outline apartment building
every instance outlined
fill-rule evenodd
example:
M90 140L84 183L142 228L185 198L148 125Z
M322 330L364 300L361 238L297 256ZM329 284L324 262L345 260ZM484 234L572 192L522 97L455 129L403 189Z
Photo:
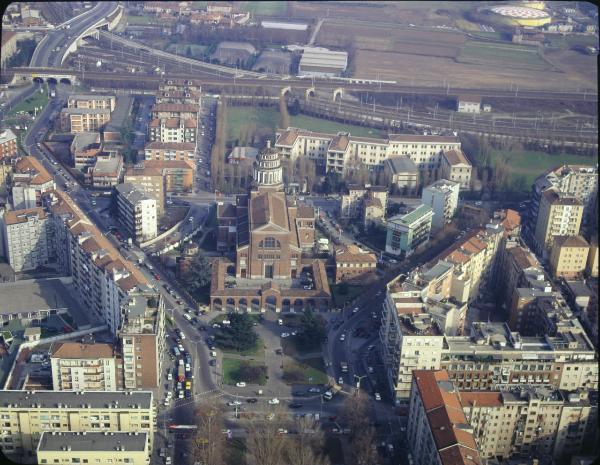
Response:
M60 117L61 127L63 131L72 133L85 132L93 132L98 131L104 127L110 120L111 116L111 110L107 108L65 108L61 110Z
M373 275L376 271L377 257L375 254L364 251L354 245L350 245L346 247L338 249L335 253L335 267L336 271L335 278L336 283L344 281L363 281Z
M344 172L345 167L358 160L369 167L382 166L387 159L394 156L408 156L420 171L434 170L440 167L442 150L460 149L460 142L457 137L439 136L431 136L400 134L390 134L387 139L366 138L352 136L348 133L329 134L309 131L292 127L277 130L275 147L281 151L282 155L293 160L300 156L314 160L317 166L321 167L326 171Z
M7 198L9 193L10 181L13 172L14 166L11 162L11 158L0 158L0 196Z
M122 389L122 383L117 368L117 356L112 345L100 343L86 344L75 342L59 342L52 345L50 358L52 374L52 386L55 391L114 391Z
M191 119L197 120L199 109L199 105L179 103L157 103L152 110L152 115L153 119L165 119L170 118Z
M157 119L155 118L150 121L149 126L149 142L187 143L196 143L197 120L193 119L171 118Z
M189 192L193 189L194 169L193 161L185 160L146 160L141 164L149 169L154 170L160 170L164 179L165 191L171 193L180 193Z
M450 380L447 373L443 371L419 370L413 372L411 383L409 413L406 434L414 465L478 465L482 463L473 433L473 429L466 420L458 391Z
M193 163L195 159L195 143L159 142L150 142L144 147L145 156L145 160L158 160L171 161L175 160L184 161L189 161Z
M597 391L580 390L567 391L545 386L518 385L520 386L503 386L498 390L483 392L474 392L460 391L459 396L467 422L473 429L473 434L482 458L487 459L496 458L500 459L537 457L541 463L563 463L575 455L590 451L593 447L593 441L597 440Z
M99 132L77 132L71 144L70 149L73 166L78 169L83 169L87 167L93 167L102 152L102 148L100 136Z
M194 80L174 79L169 79L160 83L158 92L156 96L156 100L157 104L166 103L179 103L197 105L201 104L201 87L200 83Z
M0 159L7 158L11 158L17 156L17 137L11 129L5 129L0 132Z
M111 112L115 110L116 102L116 97L113 95L85 94L71 94L67 100L67 108L97 109L107 109Z
M123 159L119 154L97 157L95 163L92 167L88 168L84 175L85 182L95 188L109 188L115 186L121 182L123 177L124 167Z
M544 288L545 277L543 268L533 253L527 248L519 245L507 250L501 269L500 275L502 278L499 283L502 288L503 303L506 308L510 307L515 290L522 287L530 287Z
M472 171L472 166L466 157L463 151L459 148L455 148L450 150L443 150L440 159L440 165L441 177L449 181L457 182L462 190L469 190L470 186Z
M32 270L48 264L49 260L52 234L45 212L41 207L29 209L6 211L2 219L2 233L4 249L7 258L10 265L16 273Z
M416 164L407 156L393 156L386 159L384 167L385 172L391 183L398 191L402 195L408 196L417 194L419 183L419 172Z
M433 214L433 210L429 206L421 204L412 211L403 215L397 215L389 218L387 222L386 245L385 249L386 253L398 256L402 255L407 256L411 254L418 247L428 242L431 229L431 225Z
M590 246L582 236L578 235L576 236L555 236L550 255L550 265L552 273L555 278L562 277L566 279L573 279L582 276L586 269Z
M127 183L116 185L118 213L119 220L126 230L128 235L137 243L142 243L147 241L156 237L158 233L157 208L156 201L153 197L138 189L133 184Z
M145 165L145 161L144 163L139 163L132 167L127 168L124 177L124 183L130 183L136 186L137 189L156 200L157 208L157 212L159 216L164 213L165 197L165 179L163 176L162 170L158 168L151 168Z
M456 212L458 205L458 201L460 186L457 182L439 179L422 190L422 203L431 207L433 211L432 226L432 230L439 230L444 228L446 224L451 222Z
M554 236L575 236L579 234L581 224L583 217L583 205L581 201L574 197L569 197L561 196L557 190L553 189L549 189L542 192L536 224L534 237L537 251L540 255L548 256L554 240Z
M382 222L385 216L387 201L387 187L366 185L364 187L359 185L349 185L346 193L342 194L340 198L340 217L344 219L360 219L362 224L366 227L372 223Z
M12 178L12 205L15 210L34 208L41 205L41 198L44 193L55 189L55 184L53 178L37 159L31 156L28 156L18 159L14 167Z
M144 432L43 432L36 451L37 464L74 463L104 464L115 463L126 463L130 465L147 465L150 461L151 450L148 444L148 433Z
M153 291L147 290L134 293L126 297L121 304L121 311L123 316L118 333L123 358L121 370L123 374L123 389L149 389L159 387L164 373L162 362L162 356L168 349L165 338L166 334L164 312L164 302L160 295Z
M3 390L0 406L0 419L3 425L1 449L10 458L18 458L16 462L33 461L43 432L86 432L87 434L99 432L130 432L147 433L147 440L150 451L153 443L155 416L153 404L153 395L151 391L102 391L88 392L66 391L39 391Z
M149 289L147 279L132 263L124 259L114 247L66 193L59 191L54 191L46 196L45 203L50 213L54 236L54 251L59 269L72 276L76 296L84 308L88 309L93 316L106 324L115 335L121 323L121 312L120 303L131 293L144 289Z

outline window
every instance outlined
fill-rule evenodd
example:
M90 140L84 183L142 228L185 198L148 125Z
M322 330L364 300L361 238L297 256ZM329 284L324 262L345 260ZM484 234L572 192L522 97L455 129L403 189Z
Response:
M272 237L268 237L266 238L260 242L259 247L260 248L268 248L273 249L277 248L277 249L281 247L280 242L276 239Z

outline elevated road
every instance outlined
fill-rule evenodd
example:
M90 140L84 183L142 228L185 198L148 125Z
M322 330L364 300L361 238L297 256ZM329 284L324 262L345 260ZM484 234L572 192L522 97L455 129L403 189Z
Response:
M37 46L33 54L30 64L31 67L57 67L61 66L65 55L75 41L77 41L82 34L99 21L109 16L118 8L118 2L98 2L94 7L78 16L67 21L48 33Z

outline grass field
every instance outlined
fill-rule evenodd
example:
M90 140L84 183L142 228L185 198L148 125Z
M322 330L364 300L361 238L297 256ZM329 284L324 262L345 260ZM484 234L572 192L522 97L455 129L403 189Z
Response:
M547 69L551 66L540 57L536 48L503 44L468 41L461 49L458 60L465 63L492 63L497 64L501 62L506 66L515 67L525 67L529 69Z
M240 352L230 349L221 349L224 354L231 354L245 356L255 357L260 358L264 358L265 351L263 343L259 338L257 343L254 347L244 351Z
M21 102L11 109L7 114L7 119L11 117L15 116L20 112L30 112L33 114L36 107L38 112L42 110L47 104L49 99L47 89L47 85L45 84L40 88L44 91L40 92L38 89L32 96Z
M269 16L280 16L285 14L287 6L285 1L248 1L244 2L240 2L238 5L238 8L244 11L249 11L252 15Z
M229 107L227 110L227 141L230 142L241 139L240 142L244 143L243 138L248 139L248 132L254 132L258 133L263 132L270 134L274 133L279 124L279 112L276 108L262 107L255 108L249 107ZM385 133L375 129L359 126L341 124L336 122L303 115L297 115L295 116L290 116L290 125L304 129L314 131L333 133L340 131L349 131L353 135L367 137L385 137Z
M145 15L139 16L129 15L128 14L127 19L128 24L133 25L142 25L157 24L159 23L159 19L155 16Z
M527 183L527 187L534 183L535 178L548 169L563 164L571 164L594 165L597 161L595 158L561 153L563 154L552 155L544 152L532 151L510 151L492 150L492 161L500 159L505 160L509 167L510 172L514 175L521 175L525 176Z
M294 371L302 373L303 379L295 381L299 383L318 384L327 384L328 379L322 357L316 357L314 358L310 358L299 361L291 359L284 360L283 365L283 376L286 377L286 372Z
M238 382L243 381L247 381L240 378L239 372L241 365L244 360L224 357L222 362L223 364L222 368L223 372L223 384L234 385ZM259 362L253 361L247 361L250 365L255 366L264 366L264 364ZM260 379L257 384L262 385L266 385L266 379L263 375Z

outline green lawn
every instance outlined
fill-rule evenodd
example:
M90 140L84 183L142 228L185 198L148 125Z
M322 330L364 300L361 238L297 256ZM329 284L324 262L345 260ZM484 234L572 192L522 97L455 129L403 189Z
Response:
M20 112L31 112L31 114L34 114L36 106L38 113L45 107L49 100L47 88L45 83L41 88L43 92L36 91L33 95L21 102L11 109L12 110L6 114L7 118L10 118L11 116L15 116Z
M497 159L501 159L506 160L510 171L513 175L522 175L525 177L527 186L531 186L536 178L547 169L565 164L571 164L594 165L597 161L595 158L568 154L565 153L553 155L544 152L534 151L512 151L492 150L492 162Z
M286 1L247 1L245 2L241 2L238 4L238 8L243 11L248 11L252 14L256 15L269 16L279 16L285 14L286 10Z
M143 16L128 15L127 20L128 24L133 25L141 25L158 24L159 20L156 16L152 15L141 15Z
M347 286L347 293L343 294L340 292L340 288L341 284L329 284L333 295L334 301L336 306L341 307L347 303L345 302L350 302L361 294L363 290L363 286L350 285L349 283Z
M458 61L466 63L487 63L502 64L506 66L521 67L525 67L531 69L549 69L550 65L540 57L537 47L532 47L509 44L503 44L471 41L467 41L463 46L458 57Z
M279 125L279 113L277 109L272 107L227 107L227 143L239 140L241 144L249 143L251 133L262 133L273 134ZM334 133L341 131L349 131L353 135L367 137L385 137L385 133L375 129L360 126L348 125L313 117L302 115L290 116L290 125L307 130Z
M242 380L239 376L239 372L241 365L244 360L224 357L222 362L223 376L223 384L234 385L238 382L248 380ZM248 361L249 364L255 366L264 366L264 364L259 362L253 361ZM258 382L259 385L266 385L266 378L262 377Z
M265 351L263 343L261 339L258 339L257 343L254 347L244 351L239 352L232 349L228 349L220 348L224 354L231 354L245 356L260 358L264 358Z
M285 380L286 373L293 371L302 373L303 379L294 380L296 383L323 384L327 384L328 379L322 357L316 357L299 361L291 359L284 360L283 367L283 375Z
M212 325L216 323L220 323L224 320L228 318L228 314L221 314L210 320L209 324ZM254 322L258 322L259 320L259 315L257 314L249 314L250 319Z

